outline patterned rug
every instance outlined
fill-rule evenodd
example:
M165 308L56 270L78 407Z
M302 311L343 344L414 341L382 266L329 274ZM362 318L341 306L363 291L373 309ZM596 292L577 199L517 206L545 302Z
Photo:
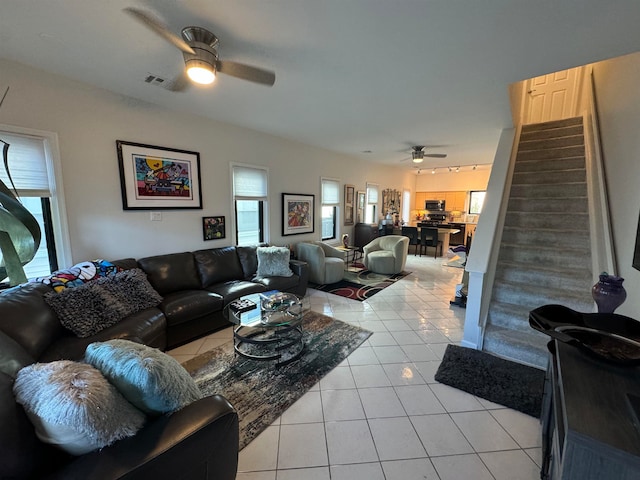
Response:
M345 272L343 279L339 282L323 285L309 283L309 287L344 297L360 301L367 300L377 293L390 286L411 273L404 271L398 274L389 275L376 273L369 271L360 263L350 264L349 268Z
M260 361L250 360L235 354L231 342L190 360L182 364L195 379L197 385L205 395L221 394L235 407L239 414L240 434L240 450L244 447L284 412L290 406L330 371L340 363L373 333L312 311L305 313L303 322L305 349L299 359L280 367L276 367L273 361Z

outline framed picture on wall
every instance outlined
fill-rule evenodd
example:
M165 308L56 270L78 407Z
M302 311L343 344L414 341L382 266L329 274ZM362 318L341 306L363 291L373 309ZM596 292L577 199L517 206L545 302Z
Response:
M121 184L122 201L124 210L166 209L202 209L201 185L200 180L200 158L198 152L189 151L122 141L118 139L116 142Z
M356 201L356 222L359 223L364 222L365 199L365 191L358 191Z
M203 236L205 241L211 240L224 239L226 235L225 234L225 216L212 216L210 217L203 217Z
M344 189L344 224L345 226L354 224L355 196L355 189L354 185L345 184Z
M283 236L310 233L314 232L314 195L282 193L283 211Z

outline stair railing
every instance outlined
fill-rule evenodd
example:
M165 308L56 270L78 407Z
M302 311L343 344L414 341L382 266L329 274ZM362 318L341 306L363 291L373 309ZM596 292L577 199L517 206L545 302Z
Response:
M511 186L513 173L518 146L516 139L520 139L521 125L516 128L504 129L501 134L495 156L483 206L465 268L469 275L468 291L466 307L464 332L461 344L470 348L481 349L495 274L496 267Z
M599 274L604 271L613 274L617 274L617 265L610 220L610 215L606 183L606 178L602 154L594 81L592 67L586 72L587 80L584 84L583 93L585 110L583 114L587 181L589 208L590 213L589 217L591 237L592 263L592 269L595 283Z

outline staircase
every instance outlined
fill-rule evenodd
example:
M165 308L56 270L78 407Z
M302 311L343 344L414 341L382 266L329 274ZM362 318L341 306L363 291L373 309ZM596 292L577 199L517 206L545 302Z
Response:
M484 336L483 350L530 365L546 368L548 353L546 347L549 337L532 329L528 322L529 311L542 305L556 303L581 311L593 311L593 302L590 291L593 283L591 256L584 142L582 117L563 120L523 126L518 149L490 304Z

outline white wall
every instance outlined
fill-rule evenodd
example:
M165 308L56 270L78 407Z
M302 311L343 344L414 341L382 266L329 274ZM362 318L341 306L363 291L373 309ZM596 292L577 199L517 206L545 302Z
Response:
M268 166L270 183L269 214L270 243L279 245L320 238L319 196L321 176L337 178L343 183L355 184L357 190L364 190L366 182L378 183L381 188L414 189L415 179L411 171L404 172L394 167L377 165L339 154L196 116L172 111L14 63L0 60L0 91L10 85L10 91L0 111L0 123L54 132L58 134L63 174L73 262L99 257L113 259L128 256L134 257L230 245L234 242L231 231L224 240L203 242L202 237L202 216L225 215L229 226L232 214L229 164L235 162ZM164 210L161 222L150 222L150 211L124 211L122 207L118 166L115 144L116 139L200 152L203 210ZM282 192L316 194L316 222L314 234L282 237Z
M482 190L486 189L491 171L490 166L479 166L476 171L445 172L440 173L437 169L435 174L431 174L431 170L416 177L416 191L459 191Z
M628 293L627 300L616 312L635 318L640 320L640 272L632 267L632 263L640 208L640 122L640 52L593 65L603 149L603 155L607 181L614 241L618 266L618 274L625 278L624 285Z

